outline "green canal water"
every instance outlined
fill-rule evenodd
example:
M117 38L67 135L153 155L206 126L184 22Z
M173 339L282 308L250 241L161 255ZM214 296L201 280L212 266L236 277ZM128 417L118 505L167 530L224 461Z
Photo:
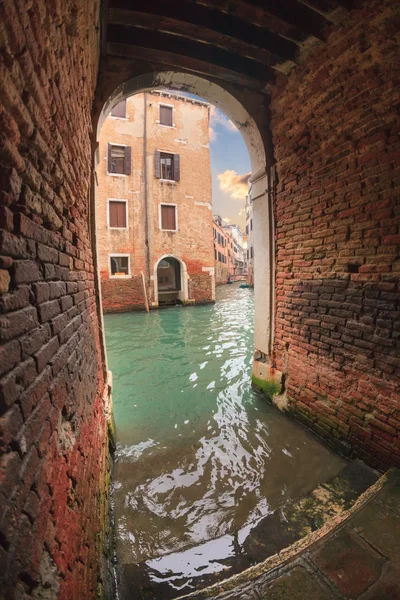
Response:
M105 315L106 344L110 370L113 374L113 396L117 441L113 483L113 498L116 534L116 551L119 564L126 565L144 563L152 570L154 580L158 577L176 590L190 591L195 575L216 573L224 568L222 562L246 537L259 520L291 499L305 493L340 470L344 463L306 430L287 418L251 388L251 368L253 349L253 291L234 285L218 287L216 305L185 308L174 307L151 312Z

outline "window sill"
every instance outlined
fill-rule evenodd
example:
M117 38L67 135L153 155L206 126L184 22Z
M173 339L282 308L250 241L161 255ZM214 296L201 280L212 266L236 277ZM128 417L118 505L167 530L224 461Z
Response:
M160 180L159 178L160 183L168 185L173 185L173 186L177 184L177 182L176 180L172 180L160 178Z
M107 175L115 177L128 177L128 175L123 173L119 174L121 173L111 173L107 171Z
M108 229L114 231L128 231L128 227L112 227L108 226Z
M109 117L113 119L116 119L128 121L130 119L127 117L120 117L113 115L110 114Z
M112 279L130 279L133 277L130 275L109 275L109 278Z
M156 124L162 127L165 127L171 129L176 129L176 125L174 122L173 125L169 125L161 123L160 122L158 119L156 122Z
M165 229L160 228L160 231L167 232L178 232L178 230L177 229L173 230Z

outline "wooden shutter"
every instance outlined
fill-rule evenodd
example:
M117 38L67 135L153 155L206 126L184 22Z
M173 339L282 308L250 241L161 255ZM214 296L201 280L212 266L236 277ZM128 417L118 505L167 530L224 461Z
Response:
M108 143L107 146L107 172L110 173L112 172L111 168L112 156L112 144Z
M118 227L118 210L117 203L113 202L109 202L109 226L112 227Z
M117 117L121 118L125 118L126 116L126 100L123 100L114 107L111 111L111 115Z
M129 175L131 174L131 147L127 146L125 148L124 167L124 174Z
M126 228L126 203L124 202L119 202L115 204L117 204L118 218L118 227Z
M176 221L175 206L161 205L161 225L162 229L169 230L176 230Z
M171 126L173 125L172 114L172 107L162 106L160 106L160 124Z
M157 150L155 153L155 174L156 178L160 179L161 177L161 165L160 161L161 155L160 151Z
M173 162L174 164L174 180L176 181L180 181L180 158L179 154L173 154L174 160Z
M109 227L125 228L127 226L126 221L126 202L110 201L109 204Z

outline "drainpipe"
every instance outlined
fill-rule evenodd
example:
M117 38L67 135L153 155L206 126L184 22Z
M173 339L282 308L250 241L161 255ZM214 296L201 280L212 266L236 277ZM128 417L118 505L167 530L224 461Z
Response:
M144 162L143 165L144 187L144 199L145 221L145 249L146 271L146 276L148 289L150 289L151 276L150 265L150 251L149 218L148 195L147 166L147 94L145 91L144 96L144 124L143 147L143 158Z

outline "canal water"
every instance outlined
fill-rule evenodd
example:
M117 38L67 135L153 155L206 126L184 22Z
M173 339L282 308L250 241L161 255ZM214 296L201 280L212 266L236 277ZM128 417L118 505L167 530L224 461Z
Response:
M105 315L106 339L109 367L113 374L113 396L117 442L113 480L113 498L116 533L116 554L121 565L147 564L155 581L167 582L177 592L190 591L195 576L216 573L225 568L223 561L263 517L292 499L309 491L339 471L344 463L306 430L287 418L251 388L251 369L253 349L253 291L234 284L217 288L217 303L213 305L185 308L176 307L150 312Z

